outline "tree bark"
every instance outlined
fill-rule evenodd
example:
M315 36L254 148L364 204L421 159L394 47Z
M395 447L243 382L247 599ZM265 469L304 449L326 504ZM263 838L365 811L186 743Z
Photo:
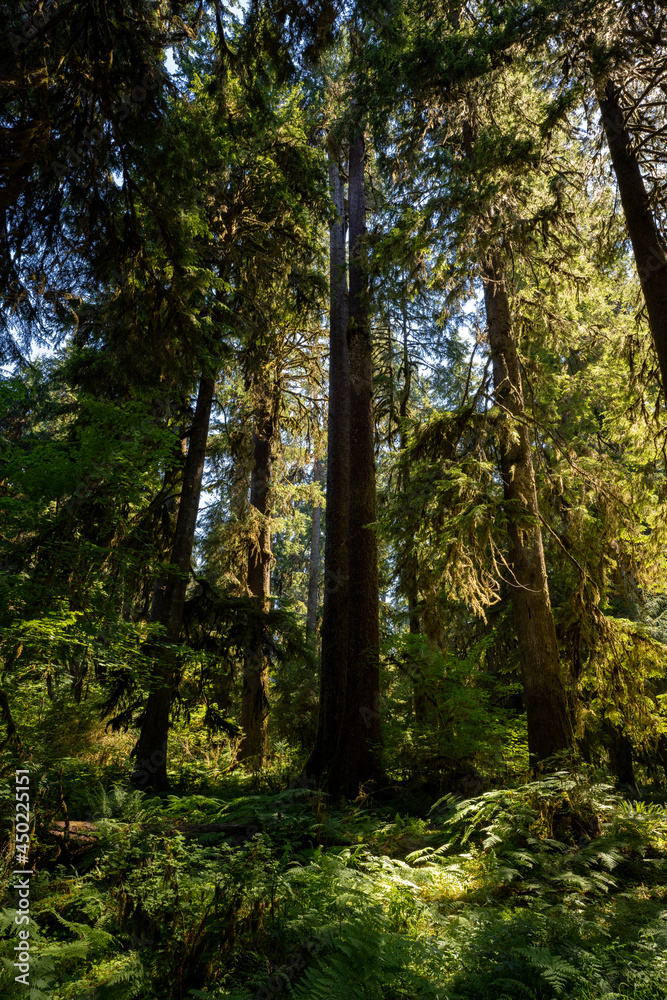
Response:
M603 722L603 728L609 752L610 768L618 783L626 794L636 800L640 798L634 770L632 742L628 736L617 726L605 718Z
M632 145L632 139L626 127L623 110L619 100L619 89L611 79L603 85L598 83L596 90L604 130L617 181L627 228L632 245L638 274L640 279L651 331L660 366L663 388L663 393L667 392L667 258L651 210L638 159Z
M186 592L191 565L191 560L205 461L209 424L215 385L214 379L201 375L195 412L190 432L170 563L172 568L162 578L154 596L151 619L164 627L164 642L176 644L180 636ZM176 674L176 665L172 655L161 655L156 666L155 679L147 701L138 742L133 753L136 760L132 781L137 788L150 787L158 791L169 790L166 767L170 708Z
M502 475L509 540L509 569L514 619L520 658L527 720L529 754L533 768L554 754L571 747L573 738L561 669L555 628L549 594L529 431L526 423L518 352L512 328L509 302L502 265L496 253L487 258L483 273L485 304L490 352L492 357L495 400L502 413L499 429Z
M7 729L7 737L0 745L0 750L7 741L22 763L25 758L25 751L23 747L12 715L9 701L5 692L0 690L0 714L4 719Z
M658 761L662 767L667 780L667 738L663 733L659 738L656 750L656 754Z
M419 613L418 565L416 556L412 546L403 559L401 567L401 584L408 603L408 617L409 635L414 636L421 635L422 629L421 617ZM413 701L415 722L419 725L435 725L437 721L436 712L436 700L420 663L411 656L410 664L413 686ZM405 294L403 298L402 335L402 364L404 375L404 386L399 405L399 416L401 421L400 438L400 447L403 452L408 443L406 423L408 412L411 387L411 370L409 357L407 304ZM405 465L398 485L407 493L410 481L409 466Z
M272 460L272 447L277 424L276 410L268 393L260 390L256 426L253 433L254 463L251 475L250 503L260 514L258 536L249 545L247 583L249 591L262 611L268 610L270 595L271 565L272 560L269 497ZM263 627L259 627L246 652L243 676L241 723L244 733L238 752L238 761L249 761L256 770L262 767L268 754L269 684L269 664Z
M306 767L307 773L321 775L328 767L334 755L343 718L348 654L348 525L350 478L349 455L349 427L350 411L349 388L349 359L347 341L348 306L345 206L345 186L337 161L330 155L329 164L330 189L338 217L330 229L330 307L327 471L325 520L324 585L321 632L321 657L318 725L314 747Z
M316 640L317 614L319 603L320 546L321 514L321 507L318 503L313 509L311 528L311 540L309 566L308 599L307 606L306 633L311 643L315 646ZM315 458L313 468L313 482L317 484L321 483L321 471L319 459Z
M411 658L411 671L413 686L414 721L421 726L435 726L437 722L437 706L433 690L421 664ZM408 620L410 636L418 636L422 635L421 619L417 609L416 588L412 589L413 580L409 576L403 588L407 587L408 603ZM410 566L405 572L410 574Z
M350 491L348 545L350 568L348 591L348 652L344 715L336 752L329 774L329 787L334 795L356 798L362 785L381 779L381 767L377 749L381 740L379 705L379 599L377 541L373 525L376 519L376 483L375 478L371 332L368 311L368 283L363 258L362 241L365 233L364 136L361 127L350 147L349 177L350 247L350 287L347 337L350 368Z

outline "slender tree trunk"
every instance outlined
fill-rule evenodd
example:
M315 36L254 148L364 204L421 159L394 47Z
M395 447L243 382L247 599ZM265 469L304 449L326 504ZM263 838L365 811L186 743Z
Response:
M656 750L656 754L658 761L662 767L665 774L665 778L667 779L667 737L662 734L659 738Z
M215 383L214 379L202 375L189 440L170 562L175 568L163 577L154 595L151 619L163 625L165 642L176 645L180 635L185 597L190 569L205 461L207 440ZM136 761L132 780L137 788L151 787L158 791L168 790L166 765L170 707L176 673L176 665L172 656L162 656L156 666L155 683L148 697L140 734L134 753Z
M348 304L345 208L345 185L337 162L330 155L329 166L330 187L338 218L330 228L330 333L327 468L325 522L324 583L321 634L321 656L318 724L315 744L306 768L307 773L320 775L328 768L336 749L344 711L348 647L348 525L350 478L349 457L349 360L347 342Z
M636 800L640 797L636 782L633 761L632 744L630 739L622 730L607 719L603 723L603 731L607 739L610 761L610 768L618 783L628 795Z
M413 658L410 664L413 686L413 701L415 722L422 726L437 726L437 705L434 688L427 677L421 664ZM422 626L421 617L418 610L416 584L413 574L413 567L409 564L406 570L406 579L404 583L408 601L408 623L410 636L422 636Z
M306 632L314 647L316 640L317 614L319 604L320 545L321 515L321 508L318 503L313 510L311 526L311 539L309 569L308 599L307 608ZM321 471L319 459L315 457L313 469L313 482L317 484L321 483Z
M500 436L501 466L509 540L509 570L514 618L520 657L527 719L529 751L533 767L553 754L571 747L573 738L562 676L555 628L549 594L529 433L526 423L519 360L511 322L509 302L503 270L498 256L494 254L487 260L483 275L489 344L492 358L495 399L503 414L499 430Z
M348 659L344 717L335 757L329 772L330 789L334 794L354 798L359 794L360 786L381 779L381 768L377 748L381 741L379 706L379 604L377 540L372 525L376 519L376 497L372 376L372 350L368 306L368 286L361 242L365 232L364 137L361 128L350 147L349 179L350 245L350 280L349 317L347 333L350 369L350 491L348 549L351 558L348 594Z
M604 84L600 83L596 89L604 129L617 181L627 227L647 309L649 323L661 370L663 392L667 393L667 258L651 210L638 159L632 145L632 140L625 124L624 114L619 101L619 89L611 79Z
M402 588L408 603L408 615L409 635L414 636L422 635L421 618L418 609L418 564L412 546L402 561L401 574ZM436 718L436 702L422 667L418 662L412 659L410 666L413 684L413 700L415 721L420 725L435 724ZM400 439L400 447L403 451L408 445L406 424L411 387L411 369L409 355L407 305L405 294L403 298L402 335L402 366L404 374L404 386L399 405L399 414L401 422ZM399 485L404 492L408 491L410 479L409 466L405 465Z
M419 725L436 725L436 702L433 691L421 665L413 659L411 666L413 685L413 701L415 722ZM409 635L414 636L421 636L421 619L416 607L415 597L409 592L408 597L408 613Z
M25 752L23 747L12 715L9 701L5 692L0 690L0 714L3 718L6 724L7 732L6 740L0 743L0 750L4 745L7 742L22 762L25 756Z
M269 491L272 461L272 445L276 430L275 409L268 394L261 397L256 427L253 434L254 464L251 476L250 504L260 513L259 535L250 545L248 555L248 589L262 611L267 610L269 605L272 556L269 501ZM259 626L256 634L246 653L243 677L241 724L244 734L238 752L238 761L250 760L254 769L263 766L268 753L268 720L269 716L268 685L269 664L263 627Z
M184 426L180 428L179 438L174 447L173 453L174 461L166 468L160 492L164 498L161 503L160 518L160 525L154 541L158 548L160 558L167 562L173 548L180 501L179 483L182 487L188 448L188 429ZM145 598L145 614L152 616L157 595L164 582L164 578L157 578L151 585L147 583L144 588ZM187 401L183 399L183 406L187 406Z

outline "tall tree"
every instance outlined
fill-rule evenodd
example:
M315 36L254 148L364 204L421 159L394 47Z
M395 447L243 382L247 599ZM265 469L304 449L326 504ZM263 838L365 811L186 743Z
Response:
M412 380L412 367L409 351L409 339L407 297L404 287L402 301L401 331L402 337L402 368L404 383L399 404L400 434L400 446L402 453L408 446L408 425ZM418 563L414 549L411 545L401 563L400 572L400 582L407 601L408 609L408 628L410 636L420 636L422 631L422 623L419 608ZM422 666L417 663L412 663L411 668L413 679L413 698L415 721L420 725L433 724L435 719L435 700ZM407 493L410 485L410 467L405 462L401 468L399 488Z
M119 243L115 207L120 201L126 214L126 238L136 226L135 196L142 183L133 154L159 130L169 78L162 67L166 49L196 36L202 8L191 2L180 5L179 15L148 2L130 3L126 0L74 1L63 4L3 4L0 8L0 31L5 40L0 59L3 151L0 173L3 182L0 207L4 213L0 241L0 299L5 307L0 312L0 349L13 359L37 337L48 341L62 313L67 313L75 283L80 294L88 260L104 245L108 274L118 267L117 254Z
M667 247L664 229L666 207L663 190L665 109L664 90L667 83L665 24L665 10L660 0L642 0L638 3L589 3L571 0L568 16L554 10L549 12L553 32L560 43L560 58L565 48L565 74L555 77L556 85L566 92L570 86L569 73L594 92L603 132L611 159L648 317L648 323L660 368L664 397L667 398ZM544 13L536 10L533 18L527 19L537 42L544 44ZM554 38L550 37L543 49L549 63L554 55Z
M222 337L241 333L256 366L246 386L252 398L254 427L251 502L258 520L256 537L247 552L247 586L261 612L268 610L271 556L269 516L269 484L273 442L276 435L281 382L263 375L274 330L262 310L272 308L274 325L279 327L285 312L303 317L317 297L315 238L322 185L320 156L307 142L308 118L301 95L295 89L280 92L259 82L249 95L231 73L221 69L227 85L204 89L195 70L207 71L201 55L186 67L197 99L184 101L178 110L182 116L178 139L199 156L196 203L189 217L189 241L179 239L181 233L161 233L169 251L171 238L183 257L173 269L186 286L198 287L203 273L210 284L198 300L182 299L173 305L182 312L192 335L190 364L198 357L219 370L227 347ZM268 669L261 616L254 616L254 633L248 644L242 714L245 735L240 750L242 759L253 757L260 765L266 756ZM145 723L145 728L163 730L168 696L162 692L151 692L149 717L156 711L160 724ZM186 521L190 536L189 555L194 543L195 516ZM168 640L176 643L176 621L169 617ZM285 323L283 341L293 333L293 327ZM138 749L141 753L148 737L142 736Z
M379 607L377 539L374 528L376 517L375 428L373 402L373 367L366 254L365 141L363 116L355 115L349 155L349 283L349 315L347 331L350 378L350 441L349 450L350 487L348 538L348 554L354 554L354 563L349 562L347 674L345 688L345 707L335 755L329 771L329 783L333 793L355 798L364 784L377 782L383 773L378 751L381 740L379 702Z
M319 774L326 770L335 752L344 711L348 652L348 531L350 476L350 379L347 337L348 313L345 189L338 148L329 153L329 181L335 216L330 226L329 378L328 393L328 418L323 609L322 613L319 715L315 744L307 765L307 771Z
M321 504L314 504L313 509L311 527L311 533L309 562L306 631L313 644L315 645L317 624L317 614L319 606L320 549L321 517ZM313 462L313 482L319 485L321 481L321 467L319 458L315 455Z
M530 87L521 69L494 72L473 84L469 77L482 75L480 59L464 57L457 74L448 61L437 84L427 77L414 83L414 107L404 113L408 131L402 140L409 151L394 169L399 176L406 159L412 164L419 154L424 158L425 188L435 191L426 201L420 240L434 242L435 231L426 232L434 217L446 235L438 250L437 272L452 286L451 301L461 294L472 263L481 276L485 300L489 346L493 368L495 398L500 408L499 447L504 493L515 626L521 659L529 735L529 748L534 764L572 745L572 733L547 580L536 487L516 342L513 335L507 281L499 248L504 247L519 255L527 246L521 235L525 216L552 220L558 212L544 195L538 167L542 155L539 137L525 134L518 118L510 122L500 103L500 93L512 72L517 106L531 106ZM414 21L414 51L425 59L430 44L450 58L461 52L471 29L463 5L446 5L433 19L431 41L426 36L426 26L420 21ZM406 215L415 217L411 204Z
M519 651L528 730L528 748L534 764L572 746L573 737L561 670L559 650L549 592L529 430L524 404L520 365L512 324L506 280L499 253L490 253L484 265L483 276L488 338L492 361L495 401L500 410L499 429L499 444L509 543L509 583Z
M151 620L164 626L163 640L172 645L178 643L181 630L186 591L190 576L191 562L206 454L206 446L214 391L215 379L202 373L193 420L190 430L169 570L159 584L154 596ZM140 734L134 753L136 764L133 779L140 787L147 783L156 790L165 791L168 787L166 767L170 710L177 666L173 661L173 654L158 653L154 679L143 714Z
M554 120L563 115L583 91L585 105L591 96L599 108L600 122L618 186L621 206L632 248L660 370L664 395L667 373L667 259L664 226L665 203L661 173L664 165L664 90L667 78L664 7L659 0L643 0L637 3L578 0L563 3L523 5L510 2L494 13L496 24L503 25L494 44L496 61L517 40L541 59L540 74L558 95L553 106Z
M268 611L271 588L271 566L270 487L274 440L278 432L278 412L280 404L280 388L262 381L254 387L253 467L251 473L250 498L255 524L248 550L247 587L259 610ZM240 761L251 760L253 767L262 767L268 752L269 689L269 661L265 648L266 641L260 619L260 624L247 649L243 673L241 724L244 734L237 754Z
M663 390L667 394L667 256L665 252L665 241L656 224L649 197L643 178L635 143L626 125L627 113L621 105L621 90L611 78L596 80L596 91L604 130L618 186L620 197L648 315L649 324L661 371Z

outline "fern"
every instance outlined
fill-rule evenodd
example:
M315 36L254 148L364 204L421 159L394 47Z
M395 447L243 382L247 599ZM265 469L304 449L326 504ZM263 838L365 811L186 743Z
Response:
M532 965L539 969L542 976L553 988L555 993L559 996L563 994L570 983L576 980L578 976L577 971L572 964L560 956L551 953L548 949L532 947L528 948L516 948L516 954L523 957Z
M132 1000L145 997L150 987L147 971L141 961L134 956L128 956L117 971L110 976L106 981L99 984L96 988L96 996L101 1000Z
M99 822L100 846L95 869L76 875L63 868L40 872L33 881L35 932L31 980L37 1000L77 1000L95 995L100 1000L171 1000L176 982L192 984L188 995L197 1000L253 1000L267 982L276 997L376 1000L515 1000L519 998L588 1000L629 995L622 982L632 982L642 1000L664 996L667 979L667 926L660 903L667 879L663 809L627 806L602 785L585 782L580 775L558 775L517 788L496 790L459 803L449 796L431 814L437 830L401 815L379 815L368 809L324 812L308 789L227 799L201 795L161 800L112 792L96 799L108 816ZM203 821L225 817L225 822L253 822L262 831L235 845L174 833L174 821L195 816ZM0 945L6 991L13 989L8 963L13 942L12 910L0 915ZM568 831L594 810L603 832L580 845ZM402 859L387 854L407 830L415 848ZM323 832L341 838L336 846L306 846Z

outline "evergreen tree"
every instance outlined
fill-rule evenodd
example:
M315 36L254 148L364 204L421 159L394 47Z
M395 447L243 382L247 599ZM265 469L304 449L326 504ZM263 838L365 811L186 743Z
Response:
M198 28L197 4L181 4L179 15L147 3L106 2L0 6L0 23L3 39L0 74L4 90L2 114L5 148L0 169L3 182L1 208L5 212L0 251L3 350L9 359L19 358L35 336L48 341L49 324L66 314L81 287L87 261L103 244L107 250L130 240L135 226L135 191L141 181L132 164L132 150L153 141L165 108L165 93L169 85L163 64L166 49L196 35ZM118 236L115 207L120 201L125 211L125 232ZM115 258L110 269L119 268Z
M330 226L330 265L328 418L323 609L322 613L319 715L315 744L307 766L308 771L319 775L326 769L336 749L344 709L348 655L348 529L350 481L349 442L349 361L347 340L348 302L347 284L345 188L339 161L340 151L334 148L329 155L329 179L335 217Z
M362 121L355 114L354 131L350 142L349 165L349 241L350 253L349 276L349 311L347 333L350 379L350 441L349 456L350 484L348 524L348 560L354 552L354 571L349 565L347 627L348 631L345 704L336 752L328 773L328 782L334 793L354 798L365 783L376 783L382 774L378 751L380 740L379 685L379 610L377 541L373 526L376 520L376 498L371 331L369 317L367 268L364 261L364 239L366 231L364 138Z

